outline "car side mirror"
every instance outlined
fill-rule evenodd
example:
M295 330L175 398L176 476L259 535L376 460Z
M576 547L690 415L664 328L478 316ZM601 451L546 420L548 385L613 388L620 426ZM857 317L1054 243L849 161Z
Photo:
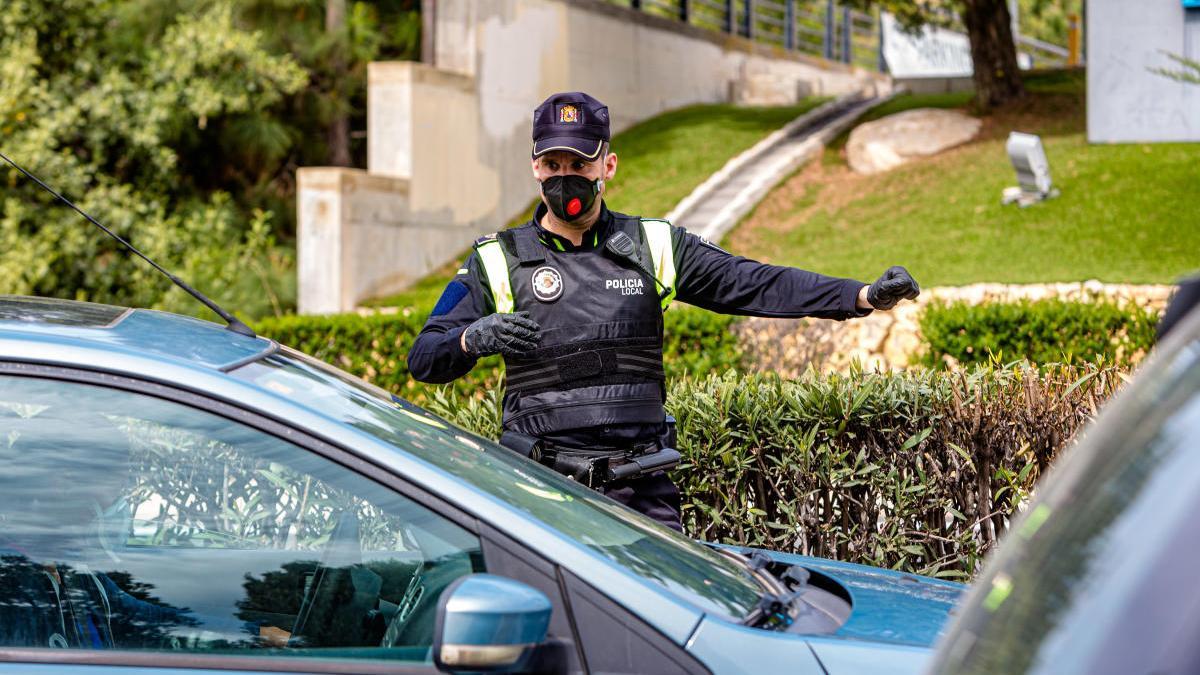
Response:
M520 582L489 574L472 574L458 580L445 589L438 601L433 647L433 660L439 669L446 672L482 672L505 673L521 672L529 663L535 651L546 639L552 608L551 602L545 594Z

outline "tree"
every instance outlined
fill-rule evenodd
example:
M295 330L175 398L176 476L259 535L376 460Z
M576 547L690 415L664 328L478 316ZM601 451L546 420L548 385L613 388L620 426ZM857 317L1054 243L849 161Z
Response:
M351 130L365 128L366 63L377 58L414 58L418 50L420 21L414 0L340 1L345 13L327 30L327 10L340 0L10 0L0 15L0 149L38 174L162 264L227 307L251 318L292 309L295 289L293 236L296 167L341 163L362 166L366 149ZM36 294L160 308L209 316L196 302L142 263L127 260L123 250L10 168L0 168L0 251L0 293ZM335 126L339 142L329 140Z
M1017 64L1015 43L1011 28L1011 17L1005 0L961 0L960 12L970 40L974 73L973 77L976 89L976 101L979 107L986 110L1023 95L1024 89L1022 78Z
M350 126L349 115L342 105L334 111L327 132L329 142L330 164L334 166L351 166L350 141ZM346 6L345 0L327 0L325 20L325 31L335 39L335 44L341 48L344 34ZM344 79L346 68L344 50L335 47L330 56L331 69L339 79Z
M266 314L271 291L255 271L273 248L269 213L243 211L219 184L233 168L224 166L219 148L270 118L273 109L304 86L308 75L292 58L266 53L260 35L237 28L230 5L221 1L200 12L173 16L163 29L134 41L117 20L125 6L110 0L11 0L0 22L0 142L7 154L42 176L88 211L171 270L239 310ZM0 172L6 185L0 212L0 292L70 297L199 313L198 304L146 265L127 258L126 251L10 168Z
M977 107L986 110L1024 95L1023 81L1017 64L1011 17L1006 0L850 0L854 4L864 9L875 5L894 14L902 25L914 29L927 24L944 25L952 15L961 19L969 38L973 65Z
M1069 37L1069 28L1072 15L1077 18L1081 15L1083 0L1020 0L1019 5L1020 17L1019 30L1021 34L1058 45L1067 45Z

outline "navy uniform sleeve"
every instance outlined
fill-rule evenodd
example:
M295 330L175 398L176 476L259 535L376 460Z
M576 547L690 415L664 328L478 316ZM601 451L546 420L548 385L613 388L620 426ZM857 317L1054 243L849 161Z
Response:
M477 357L464 352L461 346L461 335L469 325L486 314L493 312L490 296L481 280L482 273L477 255L473 253L446 288L408 353L407 360L410 373L417 381L439 384L448 383L468 373L475 365Z
M673 227L673 241L677 275L676 279L677 299L719 313L782 318L813 317L841 320L865 316L871 313L870 309L863 310L856 307L858 294L865 283L851 279L835 278L796 268L770 265L730 254L712 243L679 227Z

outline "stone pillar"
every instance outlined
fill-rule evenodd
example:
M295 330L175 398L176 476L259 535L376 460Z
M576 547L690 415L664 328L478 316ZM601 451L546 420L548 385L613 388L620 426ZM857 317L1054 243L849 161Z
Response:
M411 62L372 62L368 64L367 149L367 172L399 178L411 178L413 169L413 70L419 65Z
M361 299L398 291L427 273L437 261L429 261L424 251L431 248L426 228L409 224L413 219L409 209L409 183L404 180L374 175L362 170L333 167L313 167L298 170L298 311L303 314L344 312L353 310Z
M351 170L331 167L300 168L297 173L297 191L298 213L297 231L298 311L303 314L340 312L351 299L346 297L345 281L344 210L345 200L342 188L342 174Z

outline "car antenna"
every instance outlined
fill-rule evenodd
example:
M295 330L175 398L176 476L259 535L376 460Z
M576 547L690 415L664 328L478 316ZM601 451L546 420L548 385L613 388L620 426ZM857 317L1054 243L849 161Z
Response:
M170 279L175 284L198 300L215 313L227 323L227 329L241 335L252 337L256 337L255 332L244 323L218 305L206 296L158 264L140 251L127 241L112 231L8 157L0 152L0 157L51 194L69 206L88 220Z

